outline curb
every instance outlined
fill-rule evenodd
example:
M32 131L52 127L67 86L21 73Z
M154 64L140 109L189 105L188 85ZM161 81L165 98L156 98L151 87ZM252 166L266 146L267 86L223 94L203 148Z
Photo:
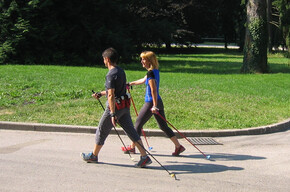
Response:
M266 134L273 133L283 131L290 129L290 118L281 122L265 126L250 128L238 129L216 130L196 130L192 131L184 130L180 130L185 136L190 137L219 137L230 136L253 135ZM31 131L52 132L58 132L81 133L85 133L94 134L97 127L89 126L60 125L56 124L29 123L15 122L0 121L0 129L11 130ZM166 137L162 130L149 129L144 129L146 136ZM122 128L116 128L120 136L125 134ZM109 134L116 134L113 128ZM176 134L177 137L180 138L180 134Z

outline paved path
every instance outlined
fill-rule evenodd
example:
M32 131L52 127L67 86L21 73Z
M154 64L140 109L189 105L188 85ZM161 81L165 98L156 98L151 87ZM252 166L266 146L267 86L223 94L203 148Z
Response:
M197 145L205 154L211 154L212 160L208 161L191 145L183 139L179 141L187 148L182 157L174 157L170 156L173 146L168 138L161 137L149 137L148 141L153 147L152 154L171 172L176 173L177 179L176 181L154 161L148 168L138 169L133 167L134 163L129 157L120 151L121 143L116 135L110 135L99 157L100 164L90 164L83 162L78 153L91 151L95 139L93 134L24 131L0 130L0 191L90 191L144 191L157 192L217 191L264 191L273 191L286 192L290 191L290 130L276 133L259 135L227 137L216 137L215 139L224 145ZM122 136L125 143L130 143L126 136ZM132 156L138 161L139 154Z

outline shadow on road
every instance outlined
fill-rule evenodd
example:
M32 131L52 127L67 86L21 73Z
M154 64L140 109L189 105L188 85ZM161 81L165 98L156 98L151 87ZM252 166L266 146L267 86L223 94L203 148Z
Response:
M166 164L162 163L165 168L172 172L176 174L182 174L203 173L211 173L229 171L236 171L245 170L242 167L228 166L216 164L215 160L240 160L261 159L266 159L262 157L257 157L242 155L222 154L216 155L218 154L213 154L214 159L210 161L206 160L205 161L210 163L201 163L187 162L183 162L178 159L175 161L167 161ZM102 164L121 167L125 167L129 168L130 167L134 168L134 165L126 164L109 163L105 162L100 162L97 164ZM155 163L153 159L153 164L149 165L146 169L160 170L164 170L161 166L160 167L156 161ZM179 156L182 158L202 158L204 157L199 155L196 155L192 156ZM164 155L153 155L156 156L166 156ZM212 163L215 162L215 164Z
M219 153L211 154L211 160L206 160L204 156L200 154L201 155L192 155L175 157L175 161L167 161L161 164L170 172L176 174L183 174L204 173L213 173L229 171L240 171L245 169L243 167L229 166L218 164L216 164L220 161L234 161L257 160L262 160L267 159L264 157L247 155L233 154ZM102 164L113 166L123 167L130 168L134 168L134 164L122 164L102 162L97 163ZM144 169L164 170L160 165L152 159L153 163ZM204 159L205 163L188 162L188 158L195 159ZM154 154L154 157L173 157L170 155Z
M217 160L218 161L237 161L254 160L261 160L266 159L265 157L257 156L246 155L234 154L218 153L214 154L211 154L211 157L213 161Z
M228 166L213 164L194 163L184 162L178 162L178 164L176 163L169 165L163 164L164 167L170 172L172 172L176 174L183 174L202 173L211 173L229 171L239 171L245 169L241 167ZM134 165L125 164L109 163L104 162L100 162L97 164L102 164L114 166L130 168L135 168ZM155 165L158 163L154 162L153 161L154 164L149 165L146 169L160 170L164 170L161 166Z
M179 162L179 164L173 165L169 165L165 166L168 170L172 171L176 174L183 174L202 173L212 173L228 171L238 171L243 170L245 169L241 167L229 166L214 164L201 163L197 163ZM160 167L159 169L161 169Z
M210 155L211 157L211 161L236 161L253 160L260 160L267 159L264 157L255 156L247 155L235 154L217 153L207 154L206 152L206 155ZM192 158L201 159L205 159L205 157L204 156L200 154L201 155L181 155L178 157L187 158ZM160 156L173 157L170 155L168 155L154 154L154 156Z
M0 154L8 154L13 153L22 149L22 148L34 145L40 144L48 141L52 139L39 139L41 140L30 141L23 143L12 145L4 147L1 147L0 150Z

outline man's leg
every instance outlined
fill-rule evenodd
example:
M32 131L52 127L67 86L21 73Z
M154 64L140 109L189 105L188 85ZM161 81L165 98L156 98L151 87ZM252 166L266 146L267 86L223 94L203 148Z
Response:
M98 155L100 151L103 146L104 145L101 145L95 144L94 151L93 149L93 153L95 156L99 156Z
M105 141L111 130L113 126L111 120L110 114L109 113L109 109L107 108L104 112L97 129L96 130L95 144L93 152L89 153L82 153L81 156L85 162L98 162L98 155L100 151L103 146Z
M145 150L144 146L140 138L133 125L132 120L130 114L130 110L127 108L120 110L119 115L117 112L118 121L124 130L132 141L136 146L140 152L141 155L140 160L135 166L138 167L142 168L152 163L151 159L150 158L147 154Z

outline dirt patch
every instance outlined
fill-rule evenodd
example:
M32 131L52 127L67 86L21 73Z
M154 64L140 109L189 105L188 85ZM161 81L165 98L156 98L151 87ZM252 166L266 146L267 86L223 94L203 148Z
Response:
M11 115L15 113L15 112L3 110L0 110L0 115Z

